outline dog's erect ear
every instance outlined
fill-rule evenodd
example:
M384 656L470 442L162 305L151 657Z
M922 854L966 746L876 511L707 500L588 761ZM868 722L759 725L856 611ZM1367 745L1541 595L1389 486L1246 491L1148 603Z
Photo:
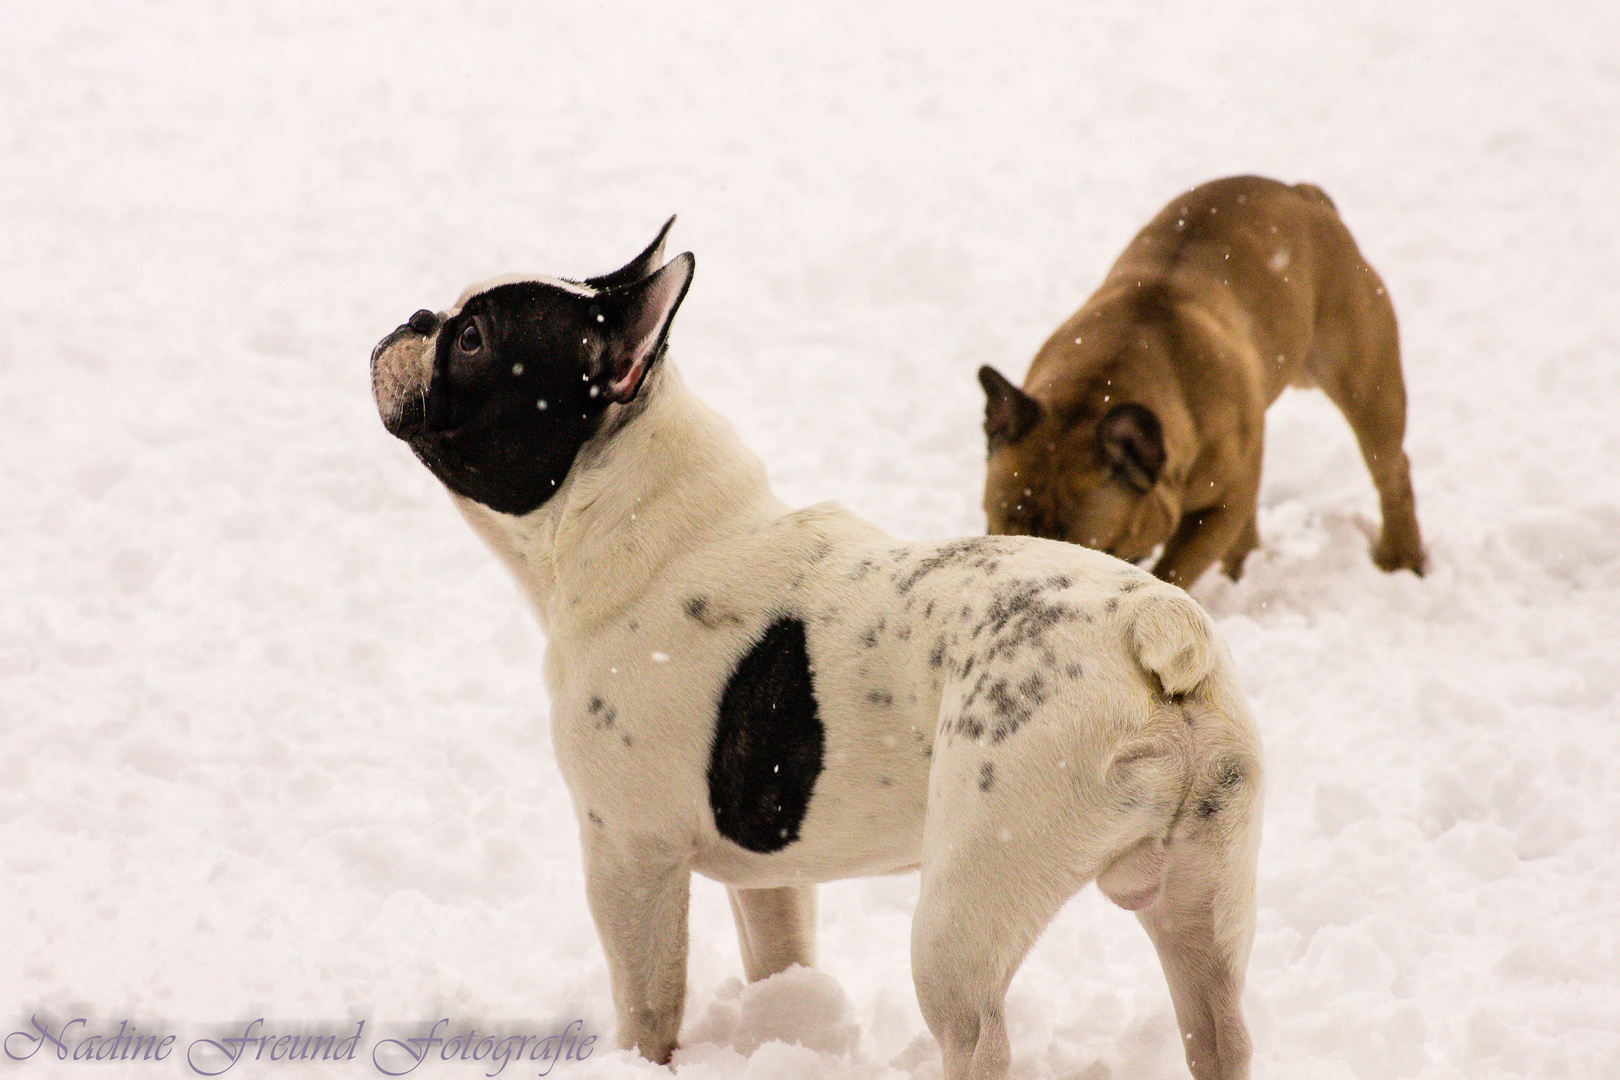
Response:
M603 291L617 288L640 281L653 273L662 264L664 242L677 217L672 215L664 225L652 243L637 257L618 270L602 276L586 279L584 284Z
M987 396L985 409L984 428L991 449L1017 442L1040 420L1042 406L990 366L981 366L977 376Z
M1152 488L1164 466L1166 458L1160 422L1152 411L1137 403L1125 403L1114 407L1098 422L1097 433L1104 459L1118 471L1133 488L1144 493Z
M601 294L593 300L607 336L600 374L608 400L624 403L635 397L649 369L662 353L671 322L691 283L696 261L691 253L683 253L655 272L635 282Z

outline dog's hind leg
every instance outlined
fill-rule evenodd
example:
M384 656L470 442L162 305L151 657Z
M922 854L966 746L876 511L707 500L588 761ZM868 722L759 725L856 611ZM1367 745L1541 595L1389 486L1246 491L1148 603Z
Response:
M751 889L728 887L728 894L737 930L745 973L749 982L758 981L785 970L792 965L814 966L816 958L816 929L817 909L815 885Z
M921 1010L942 1051L945 1080L1000 1080L1012 1061L1003 1010L1007 988L1027 952L1061 906L1105 866L1119 866L1110 884L1121 897L1151 902L1153 859L1120 859L1146 835L1164 836L1181 797L1180 762L1170 741L1145 740L1133 764L1113 772L1094 759L1097 749L1054 716L1044 724L1034 721L993 750L987 740L953 737L936 740L923 845L920 892L912 927L912 971ZM1177 716L1171 735L1185 726ZM1139 806L1124 805L1140 794Z
M1356 253L1352 242L1349 255L1362 270L1359 275L1344 275L1343 288L1323 302L1334 319L1323 318L1309 361L1315 381L1340 410L1351 427L1380 500L1381 533L1372 554L1376 564L1385 571L1408 569L1421 575L1425 562L1407 456L1403 448L1407 406L1395 313L1379 277Z
M1260 822L1258 777L1232 760L1188 800L1166 846L1158 896L1136 913L1156 948L1170 989L1189 1069L1196 1080L1244 1080L1249 1074L1251 1043L1240 1004L1246 963L1253 936L1255 859Z
M1367 363L1379 372L1369 385L1321 384L1348 421L1356 437L1364 461L1379 496L1382 523L1379 538L1372 554L1376 565L1387 572L1405 568L1421 575L1425 564L1408 459L1403 447L1406 406L1404 387L1395 343L1391 341L1369 347L1385 355L1367 357ZM1392 321L1389 333L1394 334Z
M924 1018L941 1047L945 1080L1000 1080L1008 1071L1012 1056L1003 1015L1007 986L1032 944L1065 900L1084 884L1084 877L1070 872L1039 845L1024 821L1016 837L1005 827L1006 841L998 840L993 826L989 836L961 836L939 845L949 852L925 853L920 896L913 920L911 950L913 979Z

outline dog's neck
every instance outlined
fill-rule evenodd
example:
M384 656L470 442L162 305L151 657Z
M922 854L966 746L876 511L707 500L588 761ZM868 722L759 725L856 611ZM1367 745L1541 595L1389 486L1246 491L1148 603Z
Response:
M510 569L534 607L545 631L553 639L600 624L646 593L670 560L699 548L705 536L746 527L748 520L777 517L787 509L770 491L762 462L744 446L729 424L695 397L667 358L650 373L635 402L610 409L600 433L584 446L556 494L536 511L520 517L499 513L463 497L451 496L471 525Z

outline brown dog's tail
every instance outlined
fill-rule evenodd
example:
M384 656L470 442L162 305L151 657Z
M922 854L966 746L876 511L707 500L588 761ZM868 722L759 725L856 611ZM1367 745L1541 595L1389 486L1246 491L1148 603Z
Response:
M1323 189L1316 185L1308 182L1302 182L1293 185L1293 189L1309 199L1327 207L1337 213L1336 205Z

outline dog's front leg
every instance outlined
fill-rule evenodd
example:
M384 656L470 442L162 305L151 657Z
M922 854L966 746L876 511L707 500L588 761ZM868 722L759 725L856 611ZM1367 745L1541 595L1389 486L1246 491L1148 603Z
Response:
M607 957L618 1023L617 1044L660 1064L668 1062L674 1050L684 1010L688 945L689 865L685 858L675 858L663 844L617 845L603 838L586 845L585 865L588 903Z
M816 956L815 943L817 911L815 885L758 889L728 888L746 976L749 982L758 981L785 970L795 963L808 967L814 965Z
M1184 515L1152 570L1159 579L1189 589L1212 564L1248 544L1257 543L1258 535L1250 530L1257 514L1258 480L1257 474L1251 482L1235 482L1218 505ZM1242 558L1249 550L1237 551L1234 563L1228 563L1228 571L1234 579L1241 570Z

